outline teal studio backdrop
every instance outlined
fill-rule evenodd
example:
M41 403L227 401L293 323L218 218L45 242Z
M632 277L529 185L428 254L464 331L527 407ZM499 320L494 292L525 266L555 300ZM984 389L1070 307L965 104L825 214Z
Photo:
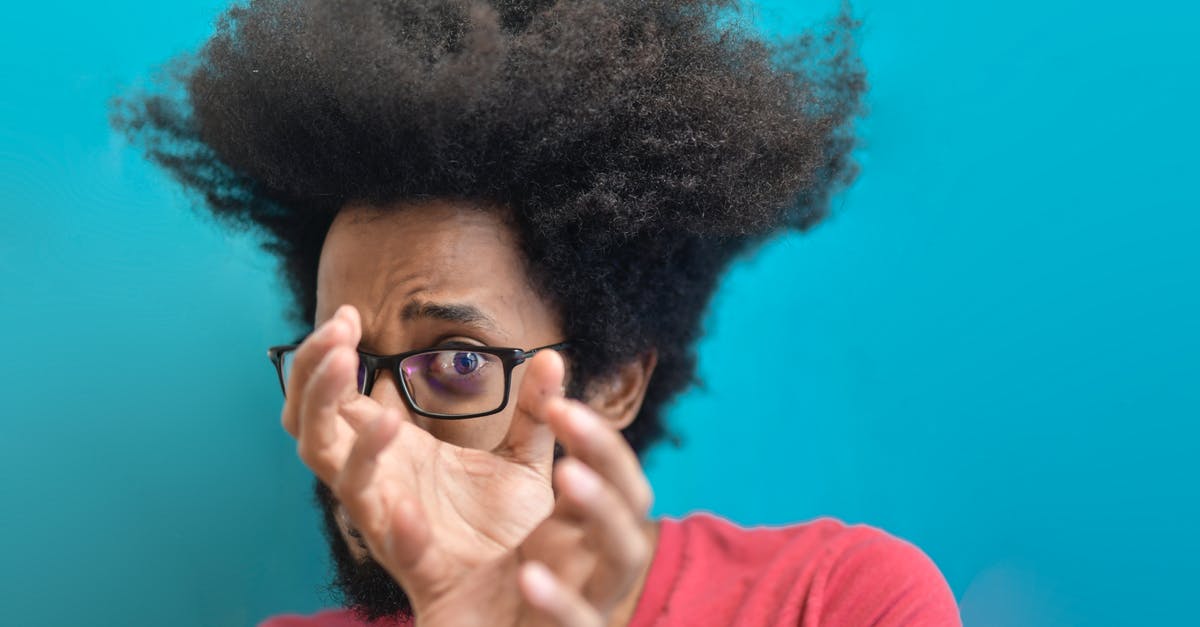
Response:
M807 236L781 239L733 270L717 296L701 351L705 388L680 399L669 418L685 444L656 450L647 463L661 516L709 509L746 524L775 524L827 515L880 526L919 545L941 566L972 627L1193 625L1200 543L1196 530L1200 352L1199 215L1195 192L1200 5L1191 2L863 1L862 51L872 83L859 183L838 199L833 218ZM328 603L325 553L304 470L278 423L279 393L264 348L295 336L284 320L273 263L248 238L220 231L106 125L106 99L204 39L222 1L8 3L0 28L0 421L0 623L7 625L246 625L279 611L312 611ZM837 11L836 1L802 2L760 2L753 20L770 33L787 34Z

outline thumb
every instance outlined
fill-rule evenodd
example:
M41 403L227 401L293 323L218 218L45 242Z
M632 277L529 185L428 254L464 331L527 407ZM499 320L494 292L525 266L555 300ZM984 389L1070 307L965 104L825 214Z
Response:
M516 409L506 436L494 452L515 462L536 466L548 475L552 464L555 436L547 422L547 407L552 399L562 398L563 392L565 366L561 355L552 350L541 350L525 364L526 370L517 393Z

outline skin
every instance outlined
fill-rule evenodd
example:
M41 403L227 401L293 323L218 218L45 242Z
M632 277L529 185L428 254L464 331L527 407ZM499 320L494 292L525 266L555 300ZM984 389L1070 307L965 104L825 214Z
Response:
M441 199L382 210L350 204L337 215L322 250L318 278L316 328L298 350L282 416L283 427L296 439L299 456L333 491L353 526L362 534L372 555L409 594L419 625L626 625L642 588L656 539L656 527L646 519L652 493L635 455L618 432L636 417L655 363L653 352L635 357L611 378L589 385L585 403L563 398L565 364L557 353L545 350L514 370L510 401L502 413L469 420L436 420L415 415L407 405L391 373L380 372L370 398L356 393L356 347L383 355L430 347L449 341L527 349L564 341L557 313L529 283L513 231L503 222L503 210ZM445 316L446 304L474 307L477 316ZM554 442L561 443L569 456L554 464Z

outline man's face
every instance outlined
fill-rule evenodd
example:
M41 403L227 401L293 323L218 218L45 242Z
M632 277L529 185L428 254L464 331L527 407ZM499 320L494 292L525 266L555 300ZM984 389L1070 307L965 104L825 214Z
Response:
M338 213L327 235L319 263L315 325L322 324L343 304L355 305L361 315L363 331L360 349L377 354L393 354L455 342L528 349L564 341L556 312L531 288L513 231L503 221L498 212L452 202L433 201L386 210L350 205ZM396 583L369 555L355 532L346 525L329 490L317 483L317 499L322 507L338 577L337 584L349 603L373 618L407 609L407 601ZM379 371L371 396L385 406L398 407L409 420L444 441L471 448L490 449L498 445L506 433L516 405L523 368L513 370L510 400L502 412L467 420L437 420L417 415L407 406L391 372Z

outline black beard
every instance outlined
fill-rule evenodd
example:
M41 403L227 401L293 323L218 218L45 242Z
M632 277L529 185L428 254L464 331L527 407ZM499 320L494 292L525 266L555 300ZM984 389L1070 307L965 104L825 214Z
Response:
M352 610L358 618L369 622L384 618L411 619L413 614L409 597L388 572L368 553L364 560L356 559L340 530L337 513L338 504L331 490L318 479L314 479L314 498L322 513L324 531L335 570L330 588L341 597L342 604ZM367 551L365 543L356 538L363 551Z

